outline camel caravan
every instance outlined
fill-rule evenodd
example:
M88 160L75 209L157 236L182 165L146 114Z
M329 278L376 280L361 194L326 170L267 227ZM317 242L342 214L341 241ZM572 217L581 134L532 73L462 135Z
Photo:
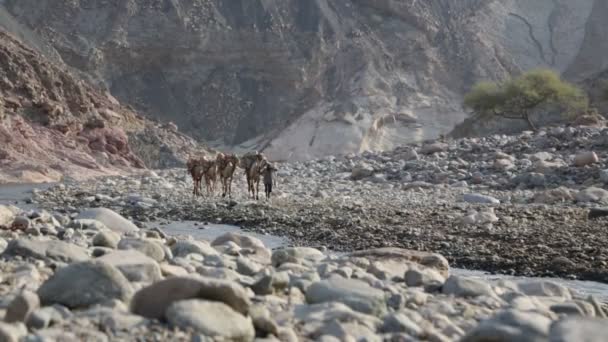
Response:
M244 170L247 182L248 196L253 199L259 200L259 187L260 179L263 178L266 197L269 200L274 183L273 174L277 169L266 158L263 154L256 151L248 153L239 158L236 154L228 154L218 153L215 158L209 158L205 156L198 158L190 158L187 163L187 168L193 180L193 196L202 196L202 183L204 179L207 196L214 196L216 189L218 177L222 187L222 197L228 196L232 199L232 183L235 172L238 167Z

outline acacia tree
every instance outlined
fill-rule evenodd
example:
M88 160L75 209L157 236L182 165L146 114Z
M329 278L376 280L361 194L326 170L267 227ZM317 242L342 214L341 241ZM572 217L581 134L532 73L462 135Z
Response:
M537 130L536 126L531 119L531 114L537 110L544 108L557 107L563 116L569 117L583 113L588 109L588 98L579 88L563 80L554 72L550 70L533 70L515 78L510 79L500 83L482 82L475 85L471 91L465 96L464 105L472 111L479 118L487 119L492 116L496 116L511 119L525 120L531 129Z

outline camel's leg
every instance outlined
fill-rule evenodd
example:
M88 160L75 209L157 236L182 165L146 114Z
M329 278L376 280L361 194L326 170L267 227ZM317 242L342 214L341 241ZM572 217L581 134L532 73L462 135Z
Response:
M222 178L222 197L225 197L228 191L228 178Z
M247 194L250 199L251 196L251 181L248 174L247 176L246 174L247 188Z
M228 178L227 190L228 192L229 198L232 198L231 186L232 182L232 176Z

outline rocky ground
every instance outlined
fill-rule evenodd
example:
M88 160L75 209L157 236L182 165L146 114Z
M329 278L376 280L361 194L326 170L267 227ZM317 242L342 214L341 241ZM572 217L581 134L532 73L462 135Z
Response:
M82 183L68 179L44 191L33 191L29 204L41 209L24 212L11 206L0 206L1 245L2 295L0 335L6 341L88 340L131 340L135 334L140 340L241 341L261 340L380 341L582 341L600 341L607 335L604 304L555 283L535 280L490 282L450 274L449 265L528 275L554 275L606 281L604 211L596 208L608 201L605 145L608 130L597 128L556 128L534 133L412 145L387 153L329 158L303 163L280 164L276 197L271 201L250 201L243 191L242 169L238 171L233 199L191 198L191 181L184 169L172 169L135 176L106 177ZM182 220L234 224L253 231L289 237L294 246L270 251L261 241L248 236L228 234L209 242L186 236L168 236L153 225Z
M0 318L0 341L254 341L515 341L601 341L608 333L605 322L606 308L592 296L586 297L557 284L546 281L502 281L491 284L481 280L451 275L447 261L442 255L395 248L373 249L338 255L307 247L286 247L272 251L256 238L230 233L209 242L186 236L167 236L162 230L142 228L107 208L83 209L67 205L52 212L44 210L23 211L13 206L0 206L0 251ZM156 205L158 199L131 196L123 200L143 209ZM170 185L163 178L149 177L140 184ZM108 195L97 194L102 202ZM67 191L60 185L55 191Z
M34 200L50 208L108 206L137 221L193 221L233 224L253 231L288 237L296 245L325 246L331 250L348 251L382 247L397 247L442 253L453 266L527 276L552 276L608 282L608 255L604 247L608 241L604 211L597 209L608 202L608 192L604 188L608 179L606 147L608 143L608 130L597 128L557 128L533 134L457 140L413 145L382 154L368 153L359 156L333 157L302 163L281 164L278 176L278 189L272 202L247 200L242 170L237 171L234 200L223 200L217 197L193 199L191 195L191 181L185 170L177 169L151 173L146 176L105 178L83 184L68 184L34 196Z

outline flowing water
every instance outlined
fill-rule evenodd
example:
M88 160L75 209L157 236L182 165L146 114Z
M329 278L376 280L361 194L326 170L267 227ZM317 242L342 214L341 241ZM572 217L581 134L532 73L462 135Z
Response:
M32 192L34 189L45 190L56 184L54 183L46 183L42 184L0 184L0 204L5 205L14 205L19 207L23 209L28 209L33 207L28 202L27 204L29 198L31 198Z
M603 302L608 302L608 284L591 281L571 280L560 278L521 277L517 276L501 275L490 274L483 271L460 269L451 268L450 273L455 275L459 275L486 280L491 282L495 282L503 279L506 280L518 281L525 280L542 280L554 282L575 290L579 293L585 295L593 295Z
M254 237L259 239L263 242L265 246L271 249L287 246L289 242L289 239L271 235L266 235L243 231L238 227L230 225L216 224L209 224L205 225L192 221L184 221L180 222L172 222L168 224L162 224L154 223L150 226L161 228L166 233L170 235L190 235L196 238L211 241L217 237L226 233L237 233Z

